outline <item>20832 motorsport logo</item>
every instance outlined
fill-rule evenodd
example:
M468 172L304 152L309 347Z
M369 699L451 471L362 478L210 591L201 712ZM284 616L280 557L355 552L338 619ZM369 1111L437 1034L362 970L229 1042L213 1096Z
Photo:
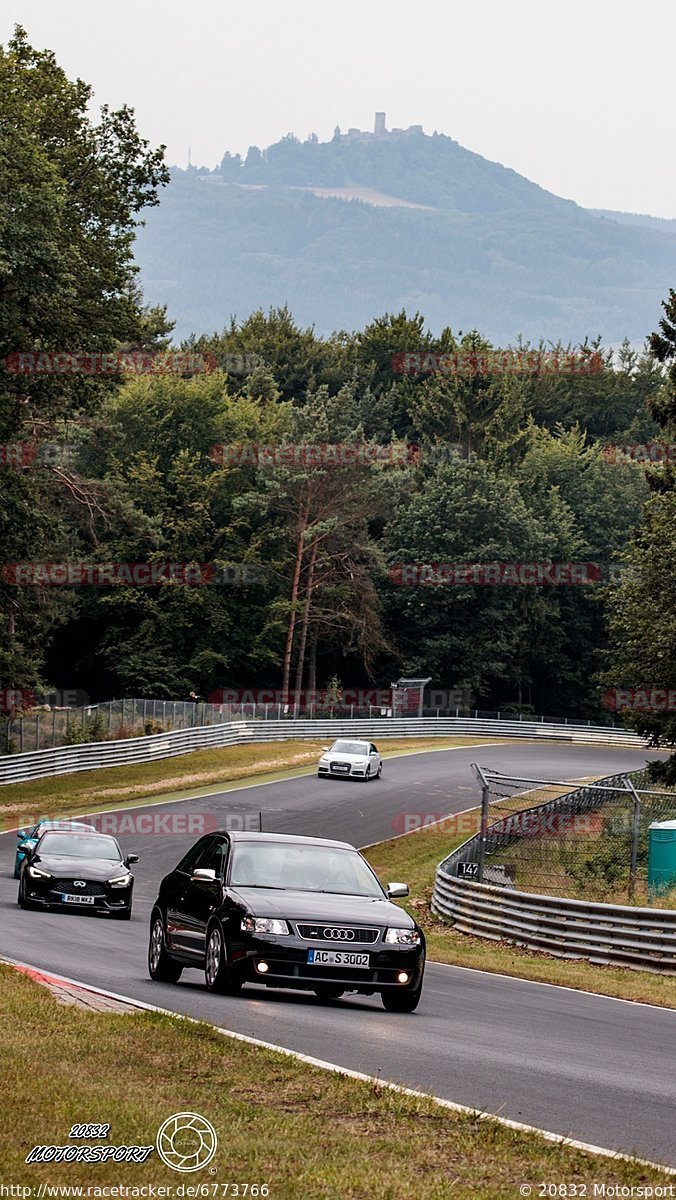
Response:
M25 1163L145 1163L155 1150L164 1164L173 1170L181 1172L192 1172L205 1168L212 1161L218 1146L217 1132L209 1120L194 1112L181 1112L173 1115L163 1122L157 1133L155 1145L113 1145L107 1142L110 1131L110 1124L83 1123L71 1126L66 1145L39 1145L32 1148L25 1159ZM85 1144L84 1139L97 1139L99 1144Z

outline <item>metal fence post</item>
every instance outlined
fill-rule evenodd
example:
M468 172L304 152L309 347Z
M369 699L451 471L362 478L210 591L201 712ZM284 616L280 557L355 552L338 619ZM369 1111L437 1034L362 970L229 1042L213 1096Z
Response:
M480 766L473 762L471 765L480 781L482 792L481 815L480 838L478 854L478 869L477 882L483 882L488 824L490 793L490 787Z
M628 884L628 899L633 899L635 894L637 867L638 845L640 828L641 800L630 777L624 776L624 785L633 797L632 836L630 870Z

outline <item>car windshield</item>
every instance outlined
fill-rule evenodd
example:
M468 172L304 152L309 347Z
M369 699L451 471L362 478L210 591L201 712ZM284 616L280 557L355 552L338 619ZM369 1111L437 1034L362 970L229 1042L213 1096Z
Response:
M384 894L376 877L358 852L340 848L287 843L261 845L250 842L236 845L233 854L230 882L232 886L243 886L325 892L382 899Z
M365 743L353 742L342 740L337 740L331 748L331 753L340 753L349 755L362 756L366 757L369 753L368 745Z
M41 855L53 855L71 857L120 861L121 857L119 846L114 838L106 835L94 835L90 836L55 832L49 832L44 835L39 844L39 851Z

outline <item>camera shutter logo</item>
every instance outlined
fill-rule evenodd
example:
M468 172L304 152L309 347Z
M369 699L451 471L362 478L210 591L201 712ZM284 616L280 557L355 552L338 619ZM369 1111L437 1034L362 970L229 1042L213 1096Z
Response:
M190 1172L202 1169L210 1163L216 1152L218 1140L215 1128L207 1119L196 1113L184 1112L172 1115L160 1127L157 1134L156 1145L158 1155L167 1166L176 1171Z

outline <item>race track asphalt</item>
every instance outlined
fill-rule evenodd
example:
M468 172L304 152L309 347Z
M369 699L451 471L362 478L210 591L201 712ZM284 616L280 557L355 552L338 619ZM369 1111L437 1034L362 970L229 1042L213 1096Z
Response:
M78 912L50 913L23 912L16 907L17 882L11 878L15 833L0 836L0 955L194 1017L307 1054L587 1142L676 1166L676 1012L429 962L421 1005L415 1015L386 1014L377 997L351 997L325 1006L309 995L247 987L237 999L206 994L200 972L187 970L177 985L152 984L146 973L148 919L160 878L171 869L203 829L231 827L262 812L263 829L342 838L362 847L403 831L403 814L443 814L462 811L478 803L478 787L470 766L473 761L510 773L566 779L605 775L642 766L646 756L640 751L594 745L512 743L469 747L386 759L383 781L368 783L318 780L315 775L213 793L177 803L134 809L128 816L153 814L154 830L119 837L125 852L138 852L134 918L128 925Z

